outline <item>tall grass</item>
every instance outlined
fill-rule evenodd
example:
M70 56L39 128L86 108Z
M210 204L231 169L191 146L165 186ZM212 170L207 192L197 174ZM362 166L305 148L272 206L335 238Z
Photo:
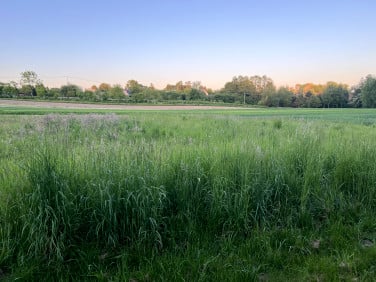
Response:
M189 242L234 236L239 239L256 238L256 233L277 230L301 230L310 234L325 232L337 224L366 226L364 232L376 232L375 225L358 225L363 221L375 219L376 205L376 132L363 125L284 119L248 119L232 117L189 115L135 115L131 117L118 117L113 115L65 116L50 115L15 124L8 120L9 127L4 129L1 148L0 207L0 266L10 273L13 264L20 266L36 262L58 267L76 260L88 246L113 254L121 253L121 249L136 249L140 252L157 254L172 249L188 248ZM261 250L254 246L256 252Z

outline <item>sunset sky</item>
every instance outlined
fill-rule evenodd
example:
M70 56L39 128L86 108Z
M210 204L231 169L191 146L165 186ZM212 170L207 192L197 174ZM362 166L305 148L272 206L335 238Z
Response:
M47 86L60 86L68 82L85 87L103 82L124 84L130 79L135 79L146 86L152 83L158 88L163 88L167 83L174 84L178 81L201 81L203 85L216 89L220 88L235 75L266 75L272 78L277 86L308 82L319 83L334 81L353 85L368 74L376 74L376 0L370 0L284 0L247 1L235 0L136 0L130 1L100 0L33 0L2 0L0 11L0 82L19 80L21 71L34 70Z

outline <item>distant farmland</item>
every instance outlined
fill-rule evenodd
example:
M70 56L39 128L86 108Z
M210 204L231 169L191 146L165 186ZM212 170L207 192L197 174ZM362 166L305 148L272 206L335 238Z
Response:
M0 107L26 107L37 108L72 109L77 109L100 110L159 110L200 110L223 109L236 109L236 107L221 106L205 105L147 105L117 104L112 104L90 103L78 103L56 102L37 101L19 100L12 100L0 99Z

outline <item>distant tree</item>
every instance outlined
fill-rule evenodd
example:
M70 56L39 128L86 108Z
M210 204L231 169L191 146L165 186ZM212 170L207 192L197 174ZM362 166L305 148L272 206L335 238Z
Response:
M36 85L41 85L42 83L37 74L33 71L25 71L21 73L21 77L20 82L22 87L21 89L21 93L26 94L32 96L36 96L37 94L35 89Z
M0 97L11 98L17 96L19 92L18 91L17 87L15 85L17 84L7 83L0 83Z
M306 97L302 94L298 93L300 94L293 95L295 96L292 98L291 106L294 107L298 108L301 107L305 107L306 105Z
M126 85L126 89L127 89L129 94L132 95L143 91L146 87L139 83L138 81L134 80L129 80Z
M174 100L180 99L179 98L181 94L176 95L178 96L170 97L165 97L167 96L162 94L166 94L166 91L161 91L147 87L143 91L133 94L132 93L131 99L132 101L140 103L149 102L155 102L163 99L165 100L169 100L167 99L172 98Z
M234 103L238 97L235 96L235 94L231 94L220 92L222 91L217 91L209 96L212 101L228 103Z
M61 93L59 88L49 88L51 89L47 89L46 97L52 98L56 98L55 99L59 97L60 95L61 97Z
M376 106L376 77L371 75L368 75L361 83L361 99L363 107L371 108L375 108Z
M267 106L280 107L288 107L292 105L292 101L294 96L292 92L286 87L280 87L276 92L272 87L269 92L269 93L265 92L265 94L262 99L260 103Z
M176 91L172 90L166 90L166 87L165 90L161 92L161 94L160 95L162 100L181 100L181 96L182 94Z
M125 97L124 90L119 84L115 84L109 91L109 97L113 99L124 99Z
M314 95L310 96L312 97L307 98L306 103L307 107L316 108L318 108L322 107L322 100L321 102L320 96Z
M46 97L47 95L47 91L46 87L42 84L37 84L35 87L36 96L41 97Z
M183 81L179 81L174 85L168 83L164 89L164 93L159 93L162 100L186 100L191 99L195 100L202 99L206 99L209 94L208 90L210 90L212 94L214 92L210 89L208 89L202 85L200 81L187 81L183 83Z
M359 84L360 85L353 86L350 91L349 94L349 106L355 108L361 108L362 106L361 89L361 85Z
M176 83L175 88L176 91L184 91L185 87L182 81L180 81Z
M205 99L206 95L201 91L199 89L193 88L191 89L190 90L188 95L189 99L190 100L201 100Z
M192 89L194 89L201 90L199 89L203 88L203 84L202 86L201 81L194 81L190 84Z
M272 80L270 79L264 84L260 94L261 96L260 104L266 104L265 101L270 100L274 101L273 102L273 104L277 103L278 104L274 106L279 106L279 97L278 97L276 92L276 88Z
M279 105L279 98L274 94L270 95L266 95L260 100L259 104L262 105L270 107L278 107Z
M276 93L276 94L279 99L279 106L282 107L290 107L291 105L294 94L292 92L288 87L280 87Z
M261 76L255 75L256 76L251 76L249 79L255 87L257 95L259 95L261 99L262 92L263 92L268 88L270 89L271 86L275 87L274 86L273 80L265 75Z
M101 91L106 92L110 90L111 88L110 84L106 83L102 83L100 84L98 89Z
M96 93L90 90L86 90L82 92L79 92L79 97L84 100L95 100L96 98Z
M156 101L162 100L162 91L158 90L154 88L150 88L150 87L143 91L145 94L148 100L151 101L155 102Z
M236 96L236 100L240 102L244 102L250 104L256 104L260 99L260 95L257 93L256 88L252 81L251 81L249 77L245 76L237 76L233 77L232 81L226 83L224 87L221 91L222 95L225 94L234 95L235 98Z
M35 87L34 87L30 85L22 85L22 86L19 91L21 93L19 94L30 96L36 96L36 91Z
M175 85L169 84L168 83L164 89L166 91L175 91Z
M187 94L188 94L191 89L194 88L200 88L201 86L201 82L196 81L194 82L188 81L183 83L183 81L178 81L175 85L167 84L165 88L163 89L166 91L170 91L183 92Z
M40 79L39 79L37 74L33 71L25 71L21 73L21 84L23 85L27 84L26 85L36 86L36 85L41 83Z
M226 83L223 90L227 93L239 94L248 93L255 93L256 89L255 86L249 78L250 77L244 76L239 76L241 75L233 77L232 81Z
M18 83L14 81L10 81L8 84L14 88L17 88L18 90Z
M95 92L99 98L100 99L105 101L109 99L107 98L110 98L110 93L111 85L107 83L101 83Z
M338 84L334 82L328 82L324 91L322 95L321 96L322 102L325 107L337 107L335 108L342 107L346 107L348 103L349 93L346 85L340 84Z
M62 97L78 97L80 96L82 91L81 88L76 85L70 84L66 85L65 85L60 88L60 92Z
M266 76L259 76L254 76L249 77L245 76L241 76L233 77L232 81L226 83L224 87L220 92L224 94L235 94L236 100L240 102L244 102L250 104L255 104L259 103L263 104L267 104L272 100L271 96L275 94L276 89L272 80L272 79ZM263 101L260 99L263 98Z
M320 84L306 83L304 84L296 84L294 89L293 87L293 93L296 95L300 94L305 95L309 93L314 96L321 95L323 92L325 88L325 85Z

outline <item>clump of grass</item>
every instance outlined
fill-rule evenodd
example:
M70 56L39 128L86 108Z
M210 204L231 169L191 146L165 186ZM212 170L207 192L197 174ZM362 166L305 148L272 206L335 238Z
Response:
M273 123L273 127L276 129L281 129L282 127L282 120L280 119L276 120L274 120Z

